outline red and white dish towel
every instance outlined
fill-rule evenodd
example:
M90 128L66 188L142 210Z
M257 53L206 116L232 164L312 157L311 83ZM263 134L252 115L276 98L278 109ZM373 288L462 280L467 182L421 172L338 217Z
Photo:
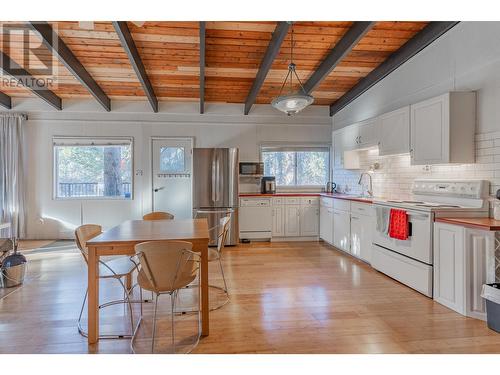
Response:
M409 231L408 216L405 210L395 209L390 209L389 226L389 232L388 230L389 237L401 240L408 240Z

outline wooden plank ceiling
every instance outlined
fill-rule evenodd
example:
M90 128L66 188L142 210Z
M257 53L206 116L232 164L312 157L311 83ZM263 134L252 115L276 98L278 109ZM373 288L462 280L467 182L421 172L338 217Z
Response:
M156 95L159 101L198 101L200 97L200 39L199 22L151 22L139 23L127 22L129 28ZM205 102L244 103L276 26L277 22L206 22L206 39ZM86 29L77 22L49 22L53 28L105 93L113 100L147 100L145 93L111 22L95 22L92 29ZM329 105L333 103L426 26L428 22L376 22L374 26L316 88L312 93L315 99L314 105ZM297 22L293 24L294 38L294 59L299 77L304 83L318 67L331 50L351 26L353 22ZM267 104L278 95L290 61L290 29L256 99L256 103ZM93 98L89 92L56 57L57 73L53 78L57 84L52 90L59 98ZM1 49L17 62L22 61L22 48L27 42L20 37L11 36L8 48L2 43ZM13 87L6 85L3 78L0 91L12 97L34 96L31 91L23 87ZM39 49L45 48L42 60L54 58L52 53L42 44ZM40 37L30 30L30 42L40 42Z

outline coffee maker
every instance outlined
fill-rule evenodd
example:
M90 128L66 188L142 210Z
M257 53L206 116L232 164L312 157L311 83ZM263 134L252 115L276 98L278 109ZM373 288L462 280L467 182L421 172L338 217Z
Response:
M261 178L261 193L264 194L275 194L276 192L276 184L275 177L273 176L266 176Z

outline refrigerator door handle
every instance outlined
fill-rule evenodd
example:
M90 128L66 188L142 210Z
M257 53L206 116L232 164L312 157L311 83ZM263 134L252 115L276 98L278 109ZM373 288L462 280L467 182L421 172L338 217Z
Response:
M212 202L215 203L216 199L216 159L215 154L212 159L212 170L211 177L212 181L211 188Z
M221 191L220 181L220 155L218 155L217 160L217 180L216 185L217 188L216 193L217 191L216 197L217 203L220 199L221 194L220 189Z

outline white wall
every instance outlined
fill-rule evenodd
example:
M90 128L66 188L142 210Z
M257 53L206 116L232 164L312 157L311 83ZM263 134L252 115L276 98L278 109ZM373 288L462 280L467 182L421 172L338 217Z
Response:
M461 22L451 30L339 112L334 117L334 128L338 129L357 121L376 116L394 109L453 90L462 91L477 90L477 133L485 133L500 130L500 65L500 22Z
M159 114L153 114L145 102L113 103L113 112L105 113L92 101L79 101L65 102L65 110L56 112L38 101L20 100L15 102L15 110L29 113L25 128L26 172L28 189L27 194L28 238L71 238L75 227L81 223L81 216L84 223L97 223L110 227L128 219L138 218L151 209L151 178L150 139L156 136L173 136L194 137L196 147L239 147L241 160L258 160L259 144L263 142L323 142L331 138L331 121L328 115L328 108L317 107L306 110L303 114L290 118L275 112L268 106L257 106L251 116L244 116L242 105L207 105L207 114L199 115L197 105L193 103L162 103ZM82 200L53 200L53 164L52 141L53 136L128 136L134 138L134 172L142 170L144 175L135 177L134 199L130 201Z

